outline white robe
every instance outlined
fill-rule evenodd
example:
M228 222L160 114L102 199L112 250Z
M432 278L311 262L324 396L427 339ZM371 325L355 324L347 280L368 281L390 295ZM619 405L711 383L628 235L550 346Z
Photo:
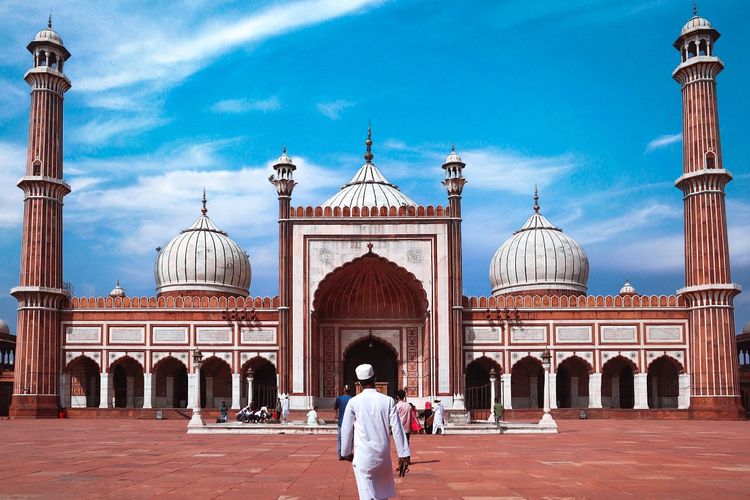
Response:
M353 467L359 493L360 500L384 499L396 496L393 472L394 468L391 462L389 428L392 432L399 458L410 456L409 446L392 398L382 394L373 389L366 389L350 400L346 407L341 428L341 456L347 456L354 452Z
M434 409L433 426L433 434L437 433L436 432L439 428L444 434L445 432L444 424L445 426L444 417L444 407L442 403L438 403Z

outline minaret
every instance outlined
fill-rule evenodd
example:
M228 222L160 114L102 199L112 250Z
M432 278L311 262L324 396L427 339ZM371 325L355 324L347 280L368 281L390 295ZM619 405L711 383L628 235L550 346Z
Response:
M723 166L717 107L716 78L724 67L722 61L714 55L714 45L720 35L705 18L699 17L694 7L694 15L683 28L673 46L681 53L681 61L672 76L682 87L683 113L683 174L675 183L684 194L685 270L686 286L679 291L684 298L689 309L689 330L691 385L691 409L697 412L706 412L739 418L741 406L736 350L733 299L740 291L740 287L732 282L730 271L724 187L733 177Z
M26 72L24 79L31 87L31 99L26 172L17 185L24 193L24 210L20 274L20 285L10 291L19 303L18 313L17 342L14 385L10 413L14 417L56 417L58 406L60 359L60 306L69 295L63 285L63 236L62 225L63 197L70 192L70 187L63 180L63 109L64 93L72 86L63 72L63 65L70 55L57 33L52 31L51 17L47 28L39 32L27 47L32 55L32 68Z
M448 194L450 214L448 238L449 244L448 256L449 266L449 286L450 330L452 373L453 373L452 388L454 395L454 409L463 409L464 379L463 344L463 310L462 263L461 208L461 199L463 188L467 182L462 173L465 165L453 146L442 167L445 171L445 178L443 182Z
M279 393L288 395L292 389L290 377L292 366L291 353L292 339L291 318L292 284L292 229L290 220L291 198L293 190L297 183L293 180L293 173L296 169L284 146L282 154L277 160L273 168L277 172L268 179L276 187L278 195L279 211L278 221L279 227L279 320L278 328L279 336Z

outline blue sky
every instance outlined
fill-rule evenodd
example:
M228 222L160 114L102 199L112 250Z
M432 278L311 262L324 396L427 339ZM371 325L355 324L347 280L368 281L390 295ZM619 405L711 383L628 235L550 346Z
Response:
M22 198L14 183L24 170L28 120L28 88L22 78L31 58L24 48L52 12L54 26L73 55L65 69L73 84L65 100L65 172L73 190L65 205L65 277L80 295L106 295L118 277L130 295L152 295L154 251L199 216L201 188L208 190L210 217L249 252L253 269L252 295L277 294L277 235L275 191L266 180L271 164L285 144L298 166L294 205L319 204L349 179L362 162L367 122L372 122L375 160L384 175L420 204L447 204L440 166L453 143L467 164L464 197L464 288L468 295L489 294L488 265L495 251L531 214L533 186L539 184L542 213L583 245L591 261L590 294L616 294L626 275L641 293L670 294L683 285L682 199L673 182L681 174L681 102L679 85L670 78L679 56L671 45L692 11L688 0L604 0L451 2L379 1L242 2L191 0L178 7L171 2L125 1L100 2L11 0L0 4L0 218L0 290L7 291L18 283ZM750 6L745 0L701 0L698 10L723 34L715 49L727 67L718 80L724 164L736 177L727 190L733 278L750 289L750 147L748 135L750 61L746 22ZM16 301L4 291L0 297L0 317L15 325ZM750 320L750 290L737 298L737 327Z

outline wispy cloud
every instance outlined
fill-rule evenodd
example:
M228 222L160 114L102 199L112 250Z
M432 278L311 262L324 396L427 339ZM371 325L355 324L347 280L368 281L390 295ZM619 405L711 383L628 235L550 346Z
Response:
M580 228L572 228L577 240L583 244L591 244L611 240L615 237L627 233L632 233L637 230L647 228L657 228L663 219L675 219L682 216L682 210L656 202L632 210L628 210L617 216L600 220L585 220Z
M662 135L650 141L647 146L645 151L648 153L652 151L664 148L672 144L682 141L682 133Z
M166 124L168 120L159 116L148 113L146 114L138 114L131 116L117 116L109 118L96 118L74 129L70 135L73 142L89 146L106 146L110 141L114 140L119 143L126 137Z
M525 155L511 151L491 147L481 149L465 151L461 155L464 162L471 167L470 181L475 189L508 191L520 194L528 194L534 185L546 186L580 166L582 160L571 154L565 154L557 156L539 156Z
M215 113L241 114L251 111L256 111L267 112L279 110L281 108L281 104L279 100L275 95L266 99L255 100L245 99L230 99L218 101L211 106L210 110Z
M333 120L338 120L341 116L342 112L346 109L354 105L355 103L346 100L340 99L334 101L318 103L316 106L318 111L325 116Z
M21 191L16 186L17 180L24 175L26 160L26 148L20 145L2 141L0 141L0 201L0 207L0 228L8 228L21 226L21 215L23 208L23 196Z

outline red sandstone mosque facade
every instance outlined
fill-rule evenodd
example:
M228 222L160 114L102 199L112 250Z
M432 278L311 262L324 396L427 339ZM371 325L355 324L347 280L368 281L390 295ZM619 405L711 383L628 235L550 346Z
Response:
M615 408L674 418L738 418L741 411L733 306L739 288L730 277L724 186L733 178L723 165L718 123L716 77L724 66L713 50L719 34L705 18L694 15L683 28L674 45L681 57L672 77L683 87L683 172L676 182L684 197L686 286L670 296L642 296L627 282L615 296L587 296L588 261L582 246L543 216L536 197L530 218L500 246L490 265L491 296L467 297L462 294L461 205L465 164L454 150L444 162L447 205L420 206L387 180L375 165L369 131L364 164L341 190L317 207L293 207L295 165L284 150L270 179L279 199L279 295L271 298L250 297L251 270L249 256L209 218L205 197L198 220L160 249L155 264L156 296L130 298L118 284L107 297L72 297L63 281L63 198L71 191L63 176L63 96L71 85L63 70L70 54L50 23L28 46L33 63L24 78L32 88L27 170L17 185L25 192L20 282L11 292L18 301L18 331L11 416L52 416L61 408L192 408L195 379L192 352L199 348L205 360L199 372L201 405L212 409L224 401L236 409L251 401L272 405L278 395L289 395L292 410L330 406L361 361L374 363L382 389L392 394L402 387L417 406L439 397L448 408L482 413L496 394L507 410L541 407L544 376L541 361L545 351L551 354L550 394L553 408L585 408L605 416Z

